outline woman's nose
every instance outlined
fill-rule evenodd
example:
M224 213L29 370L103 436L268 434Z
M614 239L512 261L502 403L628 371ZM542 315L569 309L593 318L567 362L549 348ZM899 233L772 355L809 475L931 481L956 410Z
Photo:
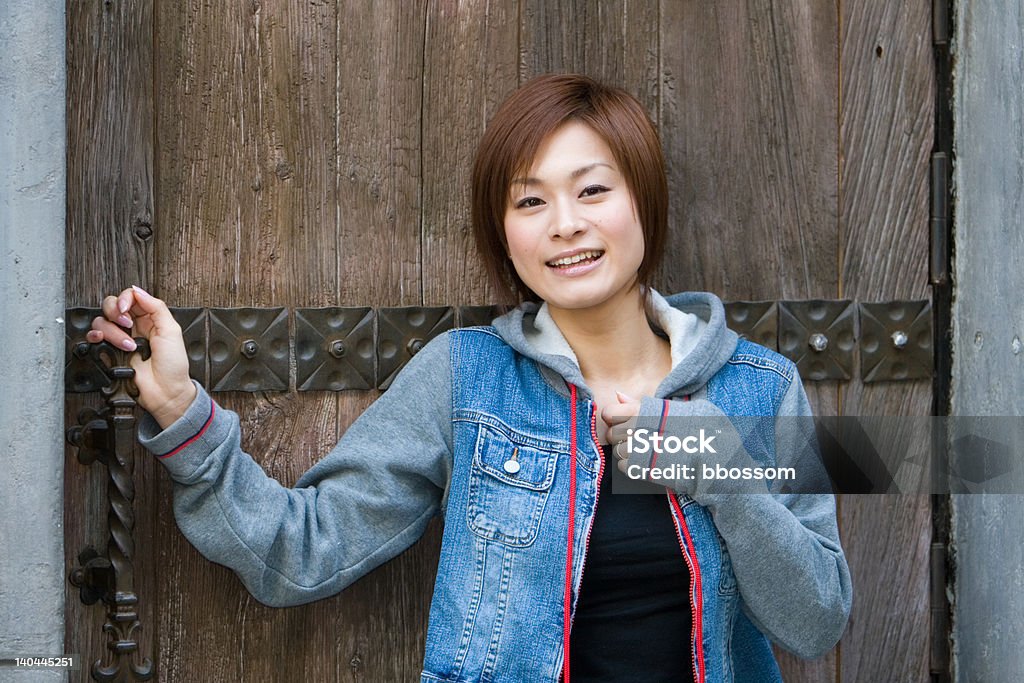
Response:
M551 238L569 239L586 230L586 223L582 216L577 212L571 204L565 203L559 205L554 213L550 233Z

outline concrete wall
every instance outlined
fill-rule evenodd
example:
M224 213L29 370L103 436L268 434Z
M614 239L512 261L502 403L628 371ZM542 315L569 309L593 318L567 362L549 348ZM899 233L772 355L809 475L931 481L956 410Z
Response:
M0 383L0 587L0 657L23 655L57 655L63 653L65 584L63 552L63 425L65 170L65 6L63 0L1 0L0 5L0 315L0 345L4 360ZM65 681L63 672L2 669L0 680Z
M958 3L954 107L955 135L955 254L954 271L952 411L954 415L1024 415L1024 221L1024 11L1019 0L962 0ZM962 495L953 497L953 539L956 568L953 635L956 681L1024 681L1024 495Z

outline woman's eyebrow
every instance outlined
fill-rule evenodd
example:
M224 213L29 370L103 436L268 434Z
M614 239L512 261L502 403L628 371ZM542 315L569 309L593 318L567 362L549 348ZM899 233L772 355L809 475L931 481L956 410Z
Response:
M579 168L570 173L570 178L575 180L596 168L602 166L614 170L613 166L605 162L595 162ZM535 177L527 177L523 178L516 178L511 181L510 185L534 186L543 184L543 181Z
M572 179L576 179L584 175L594 169L600 166L604 166L610 169L614 170L612 166L605 162L593 162L574 171L570 174Z

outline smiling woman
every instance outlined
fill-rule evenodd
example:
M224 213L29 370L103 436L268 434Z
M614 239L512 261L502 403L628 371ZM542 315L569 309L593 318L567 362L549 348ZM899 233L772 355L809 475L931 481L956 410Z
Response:
M542 145L527 177L513 179L504 222L505 236L514 270L536 296L547 302L551 311L578 310L612 304L622 298L636 297L639 293L637 274L644 257L644 238L630 188L607 144L591 127L579 122L568 122L552 133Z
M445 525L421 681L539 681L656 680L757 683L782 680L768 638L803 657L819 657L834 646L845 626L851 603L850 574L839 541L832 495L781 495L761 479L724 494L679 478L646 496L609 495L611 473L630 426L675 439L668 417L809 416L808 402L792 362L727 330L722 302L710 293L686 293L665 298L648 286L665 240L667 189L658 135L639 103L628 94L581 76L557 75L531 80L505 100L481 142L473 171L472 216L479 249L496 283L520 299L521 305L487 326L450 331L428 343L403 370L386 393L350 427L332 451L288 489L270 477L242 450L238 415L218 407L202 386L190 380L182 334L164 302L135 287L106 298L88 339L133 344L125 328L150 340L151 357L133 359L141 405L151 414L140 425L140 440L163 461L175 481L175 514L180 528L207 558L232 567L255 597L268 605L294 605L332 595L416 542L435 513L445 514ZM757 465L772 465L792 452L814 447L760 420L765 427L744 442Z

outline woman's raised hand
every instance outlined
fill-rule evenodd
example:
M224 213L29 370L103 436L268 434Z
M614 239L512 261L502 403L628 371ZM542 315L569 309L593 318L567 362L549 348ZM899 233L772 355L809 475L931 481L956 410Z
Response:
M131 365L135 372L135 382L139 390L138 402L164 429L180 418L195 398L196 390L189 376L189 364L181 329L164 302L136 286L123 290L118 296L107 296L102 303L102 315L93 319L92 328L86 335L87 340L93 343L105 341L119 348L131 351L136 348L132 335L148 339L151 355L147 360L142 360L140 353L131 357Z

